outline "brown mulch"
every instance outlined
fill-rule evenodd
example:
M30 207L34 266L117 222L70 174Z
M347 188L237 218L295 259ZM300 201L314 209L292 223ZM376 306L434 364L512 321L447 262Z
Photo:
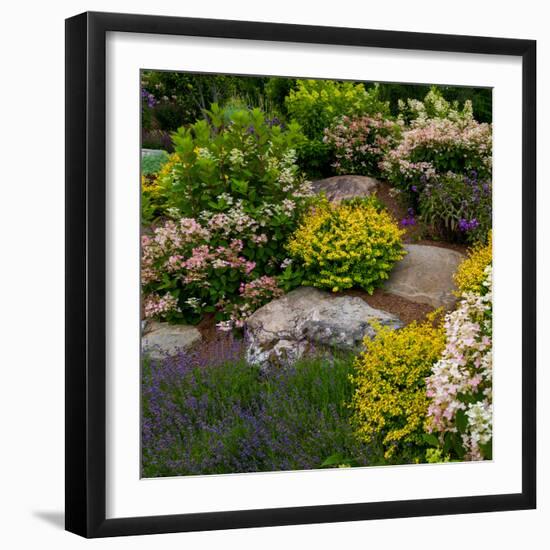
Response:
M201 321L195 326L200 332L203 338L203 341L208 341L215 340L219 338L221 334L226 334L222 331L218 330L216 326L216 322L214 314L205 314Z
M434 309L431 305L417 303L389 293L381 289L376 289L372 295L362 290L351 289L340 293L349 296L356 296L362 299L373 308L382 310L395 315L406 325L414 321L422 321Z

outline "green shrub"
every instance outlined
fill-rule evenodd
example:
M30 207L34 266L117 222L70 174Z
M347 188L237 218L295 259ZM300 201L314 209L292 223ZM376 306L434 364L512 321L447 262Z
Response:
M468 253L468 257L461 262L454 276L454 279L457 286L459 295L468 292L473 292L480 295L484 290L484 283L487 277L486 272L486 268L492 264L492 233L490 230L487 244L477 243Z
M171 219L143 237L142 256L142 279L145 316L165 319L171 322L197 322L206 313L215 313L219 322L231 321L235 327L242 327L245 317L264 302L255 299L268 300L279 292L274 277L281 272L281 264L286 256L284 244L296 227L301 213L306 209L311 193L309 183L303 180L296 165L293 144L300 136L297 125L292 123L284 128L269 121L260 110L233 110L229 113L215 105L207 113L208 119L180 129L173 136L175 152L161 170L157 179L165 215Z
M317 175L326 175L330 170L331 158L329 146L323 141L325 128L330 127L336 119L346 116L372 115L378 113L389 114L388 104L379 100L377 85L366 91L363 83L343 82L331 80L298 80L295 88L291 90L285 101L285 105L289 118L299 123L307 139L298 146L298 159L300 166L310 174Z
M142 155L141 166L141 173L146 176L150 175L157 174L165 163L168 161L169 157L168 153L160 149L158 154L148 154Z
M331 204L323 198L303 219L299 227L288 244L288 250L294 262L287 269L301 274L302 284L330 289L335 292L345 289L355 287L361 288L371 293L387 279L394 263L405 255L400 238L403 234L388 212L379 210L374 199L358 200L336 206Z
M158 178L151 176L146 176L142 175L141 182L141 215L142 223L149 224L161 216L165 215L165 200L158 182Z
M380 101L378 97L378 87L373 87L367 92L362 83L342 82L331 80L305 80L298 80L296 89L291 90L285 101L289 116L299 123L305 135L311 139L322 140L325 128L330 127L335 118L349 116L380 113L388 115L388 104Z
M431 373L432 366L439 358L445 346L445 332L441 324L436 324L430 319L422 323L414 322L401 329L395 330L389 327L381 326L373 340L365 339L366 351L358 356L355 363L356 373L353 378L356 388L351 404L354 413L353 418L358 437L366 443L377 444L383 452L385 460L391 463L424 462L427 445L425 441L424 428L429 401L426 392L426 379Z
M470 177L454 174L447 174L425 182L418 193L418 210L423 221L432 227L437 234L450 241L473 242L481 241L485 242L492 225L492 183L478 180L475 176Z

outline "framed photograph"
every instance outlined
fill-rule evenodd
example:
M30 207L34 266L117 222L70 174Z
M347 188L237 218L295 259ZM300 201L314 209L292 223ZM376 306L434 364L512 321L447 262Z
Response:
M536 42L529 40L86 12L66 20L66 529L86 537L98 537L527 509L535 508L536 231L535 184Z

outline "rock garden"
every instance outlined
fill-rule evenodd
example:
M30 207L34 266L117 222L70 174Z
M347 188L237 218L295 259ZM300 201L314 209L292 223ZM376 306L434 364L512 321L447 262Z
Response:
M141 245L142 329L142 472L145 477L231 473L492 459L492 144L490 91L444 87L143 72L142 77L142 230Z

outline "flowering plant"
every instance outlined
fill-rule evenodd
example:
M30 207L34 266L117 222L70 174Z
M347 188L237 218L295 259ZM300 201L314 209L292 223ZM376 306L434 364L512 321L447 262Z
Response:
M454 277L458 290L458 295L468 292L472 292L480 295L484 289L484 283L486 278L485 271L487 267L492 263L492 230L488 235L488 240L487 244L478 243L468 251L468 257L460 263Z
M426 394L430 401L426 424L427 431L436 433L444 454L451 453L461 460L480 460L492 457L492 265L485 267L485 279L480 293L466 292L455 311L447 315L445 321L446 345L441 358L433 365L431 374L427 379L427 390Z
M335 160L332 165L337 174L355 174L375 176L379 175L379 164L388 150L396 144L400 133L401 125L391 120L385 119L380 113L372 116L363 116L355 118L344 116L335 124L324 130L324 142L330 145L334 152Z
M440 234L450 240L457 240L469 242L486 241L488 233L492 226L492 185L490 181L481 181L474 170L470 175L466 176L449 173L426 182L417 193L418 209L423 220L430 225Z
M490 181L492 172L492 134L491 125L478 123L472 119L454 120L446 118L436 118L432 119L419 119L412 122L410 127L404 131L402 140L397 147L388 151L380 167L387 179L395 186L409 192L412 185L420 186L441 176L451 174L462 176L475 172L482 181Z
M218 319L233 317L239 328L246 315L279 291L272 277L256 278L256 263L242 256L243 242L239 239L231 239L228 245L213 245L214 236L212 231L202 226L191 218L183 218L176 222L171 220L154 230L153 235L143 235L142 240L142 288L144 292L144 316L165 319L172 322L183 320L190 322L198 321L205 312L217 313Z
M440 89L434 86L432 86L423 101L416 99L398 100L399 119L408 124L413 121L418 125L426 122L431 119L448 119L455 122L473 120L473 106L471 100L466 100L461 110L458 101L449 102L444 98Z
M414 322L401 329L395 330L389 327L380 326L374 340L365 339L366 351L358 356L355 363L356 373L353 378L356 388L351 404L354 413L353 420L357 428L357 434L360 439L368 443L376 442L383 450L385 460L390 461L396 458L398 463L419 461L424 459L426 445L423 438L428 400L426 395L425 380L433 364L439 357L445 345L444 332L440 324L434 323L435 317L423 323Z
M232 110L230 114L214 104L208 114L210 122L200 121L188 128L181 128L173 137L175 152L172 162L167 163L159 175L159 182L165 193L167 205L175 215L197 219L204 227L214 231L224 246L231 237L243 240L245 257L257 263L260 273L273 274L284 257L281 244L293 230L297 219L311 194L310 184L301 177L296 162L296 154L293 145L300 136L297 124L289 124L283 129L280 124L273 124L259 109L247 110Z
M165 213L165 198L159 185L157 177L153 176L146 176L142 175L141 182L141 215L143 223L151 223L152 221Z
M299 79L295 89L291 89L289 94L285 99L285 105L290 118L298 122L307 138L322 140L325 128L331 126L335 118L378 113L389 114L389 105L379 99L379 89L377 85L367 91L362 83L342 82L326 80Z
M313 171L320 175L330 172L331 155L329 145L323 141L325 129L333 125L334 120L346 116L353 117L380 113L389 115L389 104L380 100L380 92L378 84L367 91L362 83L341 82L330 80L321 80L301 79L296 82L296 88L291 90L285 100L285 105L289 118L299 123L306 138L300 144L298 148L298 160L301 166L310 173Z
M173 218L142 239L142 281L147 313L172 321L196 321L206 312L216 313L219 321L232 317L236 326L241 326L245 315L278 292L272 277L278 273L285 257L284 242L296 227L299 215L305 209L311 193L309 182L303 180L295 163L295 152L291 146L298 132L296 125L288 125L285 129L269 120L258 110L234 110L229 114L214 104L208 114L210 122L200 121L188 128L181 128L174 136L175 152L161 170L157 180L165 200L165 214ZM174 298L148 309L147 303L155 304L168 293Z
M287 247L291 256L295 260L288 269L302 269L302 284L331 289L334 293L343 289L359 287L371 293L387 279L394 264L405 255L400 238L403 233L387 211L379 209L379 204L374 197L333 206L323 197L303 219L299 227L289 242Z

